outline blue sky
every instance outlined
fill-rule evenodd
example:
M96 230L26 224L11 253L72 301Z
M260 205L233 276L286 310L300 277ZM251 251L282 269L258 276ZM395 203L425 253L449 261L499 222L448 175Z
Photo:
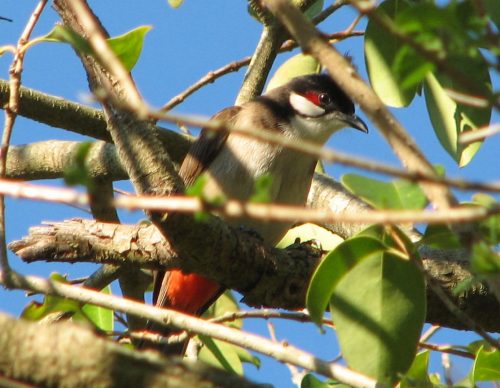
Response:
M89 1L92 7L112 36L120 34L141 25L154 26L147 36L141 58L133 71L133 75L143 96L152 106L159 106L210 71L251 54L259 38L261 26L246 13L246 1L211 0L203 2L188 0L177 10L170 8L165 0L142 2L128 0L120 1ZM31 48L26 56L23 85L76 101L84 102L89 100L85 74L81 65L71 49L63 44L47 43ZM438 143L429 121L422 98L417 97L409 108L394 111L432 163L444 165L450 176L484 180L498 179L499 172L498 153L500 146L500 136L486 142L469 166L460 170ZM8 199L7 204L7 240L11 241L26 234L30 226L39 224L45 220L61 220L72 217L87 217L85 213L70 207ZM243 69L224 77L188 98L185 103L174 110L180 113L194 113L208 116L233 103L244 74ZM354 154L394 164L398 163L391 150L371 124L371 132L367 136L353 130L342 131L327 143L330 147ZM310 351L320 350L319 355L329 360L339 354L333 336L327 333L327 338L309 325L278 322L276 326L277 336ZM0 4L0 15L13 19L12 23L0 21L0 45L15 44L36 2L32 1L2 0ZM15 124L12 145L51 139L79 140L84 137L19 118ZM54 271L68 273L73 277L86 275L95 268L90 265L67 265L40 263L27 265L11 254L10 259L13 266L23 273L45 276ZM291 387L288 368L280 364L264 362L262 370L256 374L255 368L248 368L249 376L259 381L272 383L277 387ZM23 292L10 292L0 289L0 310L18 315L26 303ZM336 46L340 52L349 52L366 80L361 38L353 38ZM320 27L326 32L341 31L351 23L355 14L347 7ZM45 35L59 19L53 9L47 8L35 30L34 36ZM435 341L466 344L475 337L469 333L446 330ZM248 320L244 327L267 336L266 321ZM4 55L0 60L0 78L8 79L8 69L12 56ZM337 178L351 169L339 166L328 166L327 171ZM143 217L137 213L121 213L122 222L136 222ZM465 366L460 360L453 367L457 375L463 374ZM433 369L440 372L439 359L433 355ZM472 193L457 193L460 199L467 200ZM281 55L278 64L291 55ZM498 90L499 77L493 80ZM123 183L119 187L131 188Z

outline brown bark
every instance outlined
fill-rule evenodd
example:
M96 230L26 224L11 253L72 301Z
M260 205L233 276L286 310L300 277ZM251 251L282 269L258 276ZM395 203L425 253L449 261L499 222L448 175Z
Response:
M319 260L317 251L308 246L293 246L284 250L263 248L259 240L241 232L241 236L233 234L230 228L220 228L221 234L209 243L219 254L207 255L201 250L194 255L181 260L153 225L123 225L101 224L94 221L72 220L41 227L32 228L28 237L10 244L10 248L24 260L29 262L41 260L74 262L72 260L120 264L127 262L149 268L165 268L179 267L187 271L199 272L229 288L235 289L244 295L244 302L250 305L292 309L304 308L305 295L310 278ZM457 296L452 294L456 285L472 277L465 261L457 260L456 251L426 250L422 252L426 269L439 283L460 309L465 312L487 331L500 332L500 320L497 301L484 285L480 284ZM441 301L432 291L428 290L427 322L458 329L468 329L464 323L447 310ZM208 231L197 232L202 228L193 228L193 241L209 236Z
M259 386L238 376L226 373L199 363L187 363L175 358L166 359L153 352L141 352L133 351L97 335L85 327L66 322L49 325L39 324L15 319L0 313L0 386L9 382L24 383L44 387L165 387L254 387Z

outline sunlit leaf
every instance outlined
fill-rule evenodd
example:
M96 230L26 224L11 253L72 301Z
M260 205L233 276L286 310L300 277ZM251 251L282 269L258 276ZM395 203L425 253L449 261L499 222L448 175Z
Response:
M482 126L488 125L491 117L491 108L480 108L457 103L447 94L446 89L461 91L462 87L455 82L444 76L440 75L428 74L424 85L425 99L430 118L438 139L444 148L461 167L469 163L481 145L480 141L465 145L460 143L458 139L460 134L468 131L472 131ZM491 82L487 66L482 58L475 59L463 57L453 62L459 65L463 73L470 76L469 80L474 82L480 90L484 91L483 95L488 96L491 89Z
M428 64L397 38L389 34L374 21L369 20L366 28L364 45L366 66L371 85L385 104L395 107L401 107L409 105L417 91L422 77L430 68ZM380 4L377 10L381 17L390 17L393 21L398 14L408 8L406 1L396 0L389 0Z
M357 196L359 196L376 208L393 209L421 209L425 207L428 202L426 197L419 185L408 181L401 180L397 180L390 182L385 182L355 174L347 174L342 177L342 184Z
M298 238L301 242L305 242L313 240L317 242L321 248L326 251L330 251L340 244L343 240L342 238L326 229L314 224L308 223L297 226L289 230L287 233L277 245L278 248L285 248L293 244Z
M34 44L40 42L56 42L67 43L74 47L78 52L86 54L91 54L94 53L86 39L81 36L70 28L62 25L56 25L47 35L32 40L29 44Z
M207 336L198 336L205 346L200 350L199 359L204 362L215 367L226 370L228 372L240 375L243 375L243 366L239 357L236 351L236 346L225 342L213 339Z
M483 381L500 381L500 351L497 349L489 349L489 347L484 347L483 345L477 353L473 368L473 376L474 382Z
M443 249L457 249L461 247L461 243L458 235L451 230L448 226L444 225L433 224L429 224L426 229L423 238L419 242L419 244L429 247Z
M309 373L303 377L303 378L301 382L300 388L348 388L349 386L330 380L328 380L322 381L318 379L313 375Z
M428 372L430 353L429 351L424 351L417 354L410 368L403 378L400 383L400 388L428 387L432 386L429 376Z
M141 26L122 35L108 39L108 43L113 51L121 61L125 68L130 71L136 63L142 50L145 35L152 28L149 26ZM60 25L56 25L47 35L33 39L29 42L29 46L42 42L55 42L68 43L81 53L92 55L94 53L88 41L71 29L65 26Z
M267 86L266 91L276 88L285 84L293 78L304 75L318 73L321 71L321 66L317 60L313 57L305 54L297 54L286 61L277 69Z
M235 351L241 361L241 362L254 365L257 369L259 369L261 365L261 361L259 357L255 356L245 349L237 346L235 346Z
M183 4L184 0L167 0L169 5L174 8L178 8L179 7Z
M151 26L140 26L122 35L108 39L108 44L128 71L131 71L136 64L142 50L145 36L151 29Z
M343 356L350 367L382 382L393 383L410 368L415 355L420 334L425 318L425 284L422 274L414 264L389 251L381 251L360 261L341 278L334 290L330 305L332 315Z
M220 317L226 314L234 313L240 311L239 305L234 296L231 290L227 290L207 309L203 315L206 318L211 318ZM226 323L227 325L239 328L243 327L243 323L241 319L237 319Z
M324 258L313 274L307 293L306 300L306 306L310 314L313 321L320 324L333 292L339 281L359 262L371 257L376 256L385 249L384 245L376 239L368 237L355 237L344 242L339 245Z
M113 331L114 324L114 320L113 311L109 309L99 306L87 304L82 307L82 311L93 324L99 329L103 331L109 332ZM101 291L102 293L110 295L111 293L111 288L109 285L102 290Z
M46 295L41 303L33 301L27 305L21 314L21 317L25 319L37 321L52 313L58 312L65 313L69 313L72 315L81 312L81 308L79 303L65 298L51 295ZM63 276L57 273L50 274L50 280L65 283L67 283L67 279Z

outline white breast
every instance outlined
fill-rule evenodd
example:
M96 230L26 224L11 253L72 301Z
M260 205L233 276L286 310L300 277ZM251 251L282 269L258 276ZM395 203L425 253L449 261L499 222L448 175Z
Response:
M208 179L204 192L209 198L223 194L226 198L238 199L244 201L248 201L254 192L256 179L265 175L271 175L271 183L268 194L272 202L284 204L304 204L310 187L315 162L314 158L281 147L260 142L250 138L231 134L222 150L206 172ZM273 245L277 243L294 222L276 222L271 220L265 221L239 218L227 221L234 225L242 225L258 232L268 244Z

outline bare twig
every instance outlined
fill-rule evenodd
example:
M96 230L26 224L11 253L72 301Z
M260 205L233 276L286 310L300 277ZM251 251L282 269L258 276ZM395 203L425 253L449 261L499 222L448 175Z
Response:
M308 353L291 346L282 346L259 336L213 323L171 310L157 308L129 300L83 288L31 276L25 277L17 276L13 279L14 287L39 292L49 295L57 295L84 303L88 303L132 314L165 325L170 325L184 329L190 332L209 336L268 355L282 362L289 363L315 372L353 386L361 387L376 387L376 381L336 363L332 363L319 359ZM0 275L0 283L4 282L3 271Z
M81 1L70 1L68 4L76 15L78 15L78 19L87 35L88 41L101 65L105 67L116 79L121 85L124 90L121 103L129 104L129 108L141 117L145 117L148 110L133 81L129 73L108 44L107 37L102 28L96 21L94 15L90 12L88 7Z
M465 190L469 189L500 192L500 184L494 183L468 182L457 179L444 178L424 168L415 168L407 171L357 156L353 157L338 150L332 151L319 146L315 143L303 140L299 142L294 139L285 136L281 134L263 130L261 128L236 126L231 125L214 120L209 121L205 119L187 115L168 114L151 111L150 116L156 119L207 128L214 130L225 130L234 132L241 135L257 139L268 143L281 145L316 157L321 160L333 163L343 164L367 170L381 173L419 182L435 187L442 186L444 191L449 192L448 187L454 187ZM409 147L411 150L411 144L406 144L401 148ZM403 158L403 164L407 164Z
M160 111L166 112L183 102L186 98L206 85L214 82L219 78L227 74L238 71L243 67L248 65L253 57L249 56L225 65L215 70L209 72L183 91L172 98L160 108ZM326 35L325 35L328 40L333 43L352 37L364 36L364 31L343 31ZM298 44L293 40L286 40L281 46L279 50L280 53L290 51L298 47Z
M6 165L8 149L13 128L18 113L19 95L19 90L21 82L21 77L23 69L24 53L22 49L27 42L48 0L40 0L34 10L18 41L13 61L9 70L10 80L10 95L7 107L5 109L5 120L0 153L0 179L6 176ZM9 279L10 267L7 256L5 236L5 209L4 198L0 194L0 267L6 272L7 286L9 285Z
M472 353L462 350L456 349L451 345L440 345L432 344L424 342L420 342L419 347L426 349L443 353L451 354L470 359L475 359L475 355Z
M476 206L465 206L444 210L369 210L365 212L352 214L346 213L340 214L324 209L312 209L299 206L245 202L234 200L228 200L221 204L209 203L198 197L172 196L168 197L154 196L126 196L118 196L113 202L117 207L132 210L173 211L180 213L190 213L214 211L223 214L229 218L237 218L245 215L256 219L286 221L294 220L298 222L343 222L369 224L389 224L422 223L436 224L447 223L451 224L480 221L500 213L500 206L494 206L487 208ZM72 189L52 187L5 180L0 180L0 193L14 197L52 202L58 202L66 204L88 205L88 195Z
M500 134L500 122L487 127L478 129L473 131L465 132L461 132L459 139L460 143L465 144L474 143L472 142L480 141L492 136Z
M266 309L259 309L255 310L245 310L228 313L218 317L210 319L210 321L216 323L229 322L240 319L255 318L266 319L282 319L289 320L306 323L312 321L310 315L304 312L286 312L274 310ZM329 326L333 326L333 322L329 319L323 319L322 323Z

